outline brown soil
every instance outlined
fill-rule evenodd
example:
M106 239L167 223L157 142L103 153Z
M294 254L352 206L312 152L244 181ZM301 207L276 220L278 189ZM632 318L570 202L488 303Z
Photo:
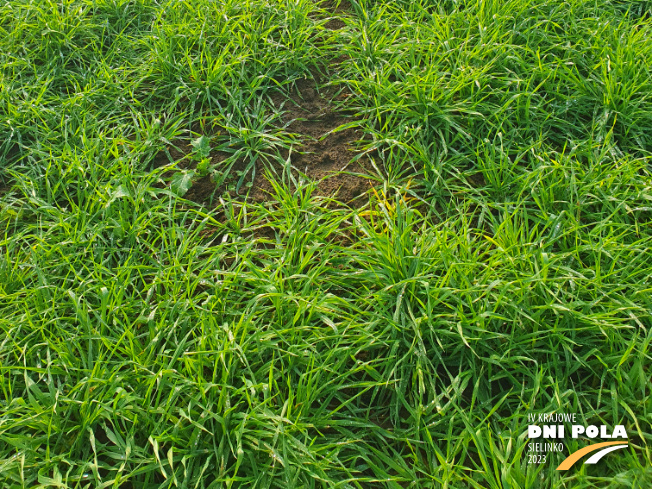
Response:
M351 9L351 6L348 0L342 0L337 6L337 2L332 0L328 0L321 5L323 9L335 15L327 21L324 25L324 27L330 30L335 30L343 28L345 24L343 20L336 17L344 13L349 13Z
M283 123L288 124L287 131L296 134L302 143L293 149L290 160L293 167L310 179L318 182L316 195L328 197L333 196L339 201L352 206L362 205L362 197L371 187L371 180L364 177L370 172L360 161L351 162L355 155L354 142L362 138L362 132L354 127L334 132L339 127L355 119L339 111L337 113L331 99L343 100L350 95L346 93L337 94L333 88L318 90L317 79L319 75L315 72L312 78L297 81L294 91L289 95L276 93L271 98L273 104L284 111ZM212 196L219 196L227 190L225 184L218 189L209 174L196 180L184 197L198 203L209 204ZM253 184L248 194L248 200L260 203L269 200L273 187L266 178L264 164L257 162ZM192 149L189 143L167 148L172 161L182 160ZM214 150L211 154L211 166L216 167L227 158L227 154ZM170 163L166 152L161 152L152 162L156 168ZM245 161L237 161L231 170L231 175L246 169ZM178 164L182 168L194 168L196 163L188 159ZM248 190L242 186L238 194L245 196ZM285 160L290 154L285 151L281 155Z
M275 92L271 97L272 104L284 112L282 123L287 125L287 131L296 135L301 144L293 148L291 154L287 151L281 151L281 157L286 160L290 155L290 161L294 169L306 175L310 180L318 182L316 195L334 198L343 203L357 207L363 204L363 197L372 186L368 170L360 160L351 162L355 155L355 141L362 139L363 133L354 127L334 132L339 127L354 120L351 115L335 110L334 101L344 101L351 94L330 87L318 89L321 75L314 69L309 78L296 81L290 93ZM273 189L265 174L265 166L261 161L256 163L253 184L249 190L243 186L238 193L250 201L261 203L269 200ZM209 204L212 196L218 197L226 192L226 184L218 189L209 174L196 180L184 197L198 203ZM325 2L323 8L334 16L326 24L327 29L340 29L345 23L336 17L352 8L347 0L338 3L334 1ZM179 161L193 149L187 144L178 145L180 151L175 148L167 148L173 161ZM215 151L211 153L211 167L216 168L229 155ZM169 164L168 156L163 151L154 160L155 167ZM238 160L229 173L233 175L246 169L247 163ZM183 168L194 168L195 163L187 160L178 165ZM329 68L336 68L338 59ZM251 172L244 181L251 180ZM205 132L197 127L196 132ZM234 184L233 177L229 183Z
M355 157L354 142L362 138L362 132L354 127L332 133L341 125L351 122L353 118L335 110L330 98L342 100L349 95L345 93L337 95L333 89L317 90L316 73L313 78L296 81L296 90L289 97L278 92L271 97L275 107L284 109L283 124L288 124L287 131L297 135L302 144L293 149L290 160L293 167L318 184L315 194L324 197L334 196L338 201L356 207L363 204L361 198L372 186L370 179L365 177L370 171L358 161L350 162ZM212 196L218 197L226 192L226 184L218 189L209 174L196 180L183 198L199 203L209 204ZM265 166L259 161L256 165L253 184L248 194L248 200L258 203L268 201L273 188L265 175ZM182 160L193 148L185 143L167 149L173 162ZM211 166L216 167L227 158L227 154L214 150L211 154ZM152 162L157 168L170 163L166 152L160 152ZM244 171L248 165L243 161L237 161L229 173L235 176L238 171ZM193 168L197 165L188 159L178 164L181 169ZM247 189L243 186L238 193L242 196L247 195ZM280 155L285 159L291 154L284 150ZM229 183L233 184L238 177L233 177ZM244 181L252 179L249 173Z
M227 189L227 185L225 184L217 188L210 174L198 178L194 181L192 186L184 196L184 198L198 203L209 204L213 196L220 197ZM187 143L181 143L174 147L167 148L173 162L178 162L191 153L193 149L191 145ZM219 166L229 155L220 151L212 151L210 155L211 162L210 166L214 168ZM153 165L155 168L170 164L170 160L165 152L161 152L154 158ZM178 167L184 169L196 169L196 161L187 159L178 163ZM235 175L238 171L245 170L246 166L245 162L241 161L237 161L232 167L231 172ZM164 176L172 176L172 172Z
M291 161L293 166L312 180L319 181L317 195L326 196L334 195L337 199L348 204L357 204L356 200L370 189L370 180L361 176L368 173L366 168L359 162L351 162L355 155L353 142L362 139L363 133L354 127L335 132L337 128L353 120L353 118L335 110L330 99L336 96L332 89L317 90L315 78L297 81L296 90L286 101L279 94L272 99L276 106L284 105L286 122L292 121L288 127L288 131L299 135L304 143L292 154ZM253 187L262 189L266 187L263 176L257 174ZM347 97L348 93L341 93L336 97L341 100Z

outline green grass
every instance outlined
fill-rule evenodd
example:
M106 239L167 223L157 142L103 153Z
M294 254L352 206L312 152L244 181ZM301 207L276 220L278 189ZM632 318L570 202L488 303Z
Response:
M649 1L528 0L356 1L340 16L346 25L332 32L324 26L333 13L308 0L185 0L16 0L0 5L0 486L4 488L319 488L647 488L652 482L651 342L652 310L652 7ZM283 125L270 97L292 92L294 83L317 70L332 84L352 92L340 109L354 112L365 135L358 148L372 158L378 184L362 208L350 209L316 193L316 184L296 175L282 154L300 139ZM575 412L591 424L625 424L631 442L626 450L564 473L553 470L568 452L538 466L526 463L528 413ZM224 193L208 208L185 200L182 195L200 173L247 188L257 164L268 171L273 191L265 205ZM168 147L194 141L195 170L181 169ZM210 147L231 154L218 166L201 165ZM154 157L168 150L170 164L155 168ZM569 441L568 451L580 449L588 440ZM235 175L236 159L247 164Z

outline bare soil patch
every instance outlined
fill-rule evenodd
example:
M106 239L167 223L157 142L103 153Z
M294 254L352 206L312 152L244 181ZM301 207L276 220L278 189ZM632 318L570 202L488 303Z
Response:
M333 88L318 90L316 76L311 79L299 80L296 84L296 91L285 101L280 94L273 97L274 104L282 107L287 111L285 116L289 131L300 135L303 143L291 156L292 165L311 179L319 181L317 195L334 196L342 202L355 205L358 198L365 194L370 187L370 180L361 175L368 175L368 170L360 160L352 162L355 155L355 142L362 138L362 132L356 128L337 129L354 120L351 116L336 110L331 100L335 98L342 100L350 95L345 92L337 94ZM263 176L257 174L254 188L264 188Z
M345 25L344 21L340 18L336 17L341 15L349 13L351 10L351 6L348 0L344 0L340 2L330 0L323 3L322 6L323 9L333 14L335 17L329 19L324 25L324 27L330 30L335 30L343 28Z
M289 93L278 91L271 95L270 100L274 107L283 111L282 123L287 126L287 131L296 135L300 143L292 148L291 152L283 150L280 155L285 161L289 157L293 169L318 182L316 195L334 198L343 203L357 208L367 200L362 198L372 186L368 168L364 158L355 161L355 143L363 137L362 131L355 128L337 129L355 120L352 115L337 109L334 102L346 100L351 94L333 87L324 87L318 71L314 69L307 78L295 81ZM233 175L218 189L210 174L197 178L184 197L195 202L210 205L212 198L233 190L232 183L239 178L237 174L248 168L245 161L237 161L229 172ZM253 182L250 188L242 187L237 194L257 203L268 201L273 188L266 175L264 164L259 160L255 166ZM324 25L329 29L338 29L344 26L344 22L336 16L350 14L351 6L348 0L340 1L328 1L323 4L324 10L335 15ZM184 143L167 149L173 161L180 161L193 150L189 144ZM216 169L229 156L225 153L212 151L210 166ZM161 166L169 163L168 156L162 151L155 159L154 166ZM180 168L194 168L197 163L187 160L179 164ZM329 70L335 69L342 60L336 59L329 63ZM251 174L246 177L251 182Z
M284 111L282 123L287 125L287 131L296 134L301 143L293 148L291 154L288 150L281 151L281 157L286 160L289 156L292 167L318 183L316 194L320 196L333 196L340 202L353 206L362 205L362 197L371 187L368 168L360 160L352 162L355 155L355 142L362 138L362 132L356 128L336 129L354 120L352 116L336 109L333 100L344 100L350 95L330 87L318 89L318 74L315 70L311 78L297 80L292 93L275 92L271 97L271 103ZM236 161L230 172L231 176L222 186L217 187L210 174L197 178L184 197L198 203L209 205L212 197L224 194L240 172L246 170L247 164L243 161ZM273 189L265 174L265 165L259 161L256 165L252 188L240 187L238 194L258 203L268 201ZM183 160L178 166L184 169L194 169L197 163L184 157L193 151L189 143L182 143L166 149L173 161ZM218 167L229 155L223 152L213 150L210 155L210 167ZM166 152L160 152L154 160L152 165L159 167L170 163Z

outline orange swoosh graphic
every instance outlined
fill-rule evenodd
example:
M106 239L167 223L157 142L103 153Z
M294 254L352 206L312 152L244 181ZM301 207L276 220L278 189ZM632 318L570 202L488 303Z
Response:
M622 445L628 443L625 441L616 441L614 442L606 442L594 444L588 446L576 451L570 455L558 466L556 470L567 470L571 468L577 461L585 455L601 448L614 445Z

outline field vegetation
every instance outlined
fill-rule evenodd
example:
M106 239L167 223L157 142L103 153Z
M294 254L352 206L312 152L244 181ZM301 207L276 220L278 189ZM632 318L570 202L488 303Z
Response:
M616 0L423 0L316 2L305 0L13 0L0 3L0 488L415 488L642 489L652 486L652 399L651 395L652 285L652 2ZM575 413L588 424L625 425L630 445L593 465L580 465L567 472L554 471L566 454L596 440L567 440L566 453L550 454L546 464L528 464L527 415L542 413Z

